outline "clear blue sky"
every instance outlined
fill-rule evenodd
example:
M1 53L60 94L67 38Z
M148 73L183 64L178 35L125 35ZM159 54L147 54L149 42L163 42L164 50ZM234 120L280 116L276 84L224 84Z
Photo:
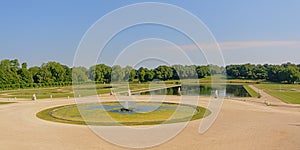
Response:
M176 5L189 11L201 19L208 27L214 35L222 49L226 64L247 63L269 63L278 64L286 62L300 63L300 0L227 0L223 1L211 0L194 0L186 1L178 0L176 1L157 1ZM93 0L89 1L59 0L2 0L0 3L0 59L10 59L17 58L22 62L26 61L30 66L39 65L44 62L53 61L57 61L72 66L74 54L79 43L83 35L94 22L107 13L120 7L143 1L123 0L113 0L107 1ZM108 55L114 55L119 51L111 49L107 51ZM111 64L104 59L102 62Z

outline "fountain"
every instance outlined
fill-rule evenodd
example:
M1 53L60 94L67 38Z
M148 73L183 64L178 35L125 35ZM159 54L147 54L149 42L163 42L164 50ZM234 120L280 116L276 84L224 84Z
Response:
M32 96L32 100L36 100L36 94L33 94Z
M218 90L215 90L215 98L218 98L219 94Z
M182 88L178 87L178 96L179 96L183 95L181 93L181 89Z
M38 115L38 117L46 120L60 122L65 123L80 124L84 124L106 126L134 125L151 125L165 123L169 123L184 122L196 119L202 118L210 114L210 111L202 107L194 105L174 103L168 102L154 102L140 101L136 102L132 101L128 101L128 105L132 102L135 103L134 109L131 109L130 104L129 107L124 106L118 102L114 101L114 102L90 103L80 104L76 104L56 107L50 108L52 110L46 109L38 113L41 114L49 114L46 118L44 115ZM72 112L68 114L62 113L67 111ZM83 118L82 115L86 115Z
M113 95L113 90L114 89L110 88L110 95Z
M132 112L133 110L134 109L129 107L129 103L127 99L124 103L123 107L119 110L122 112ZM127 96L131 96L131 92L130 89L128 89Z
M129 88L128 90L128 95L126 96L131 96L131 92Z
M261 92L261 90L258 90L258 98L261 98L262 97Z

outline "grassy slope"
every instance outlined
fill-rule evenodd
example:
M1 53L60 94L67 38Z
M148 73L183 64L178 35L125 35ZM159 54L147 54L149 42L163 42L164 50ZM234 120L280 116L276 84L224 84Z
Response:
M258 93L251 88L247 85L246 84L244 85L243 86L248 93L249 93L251 97L258 97Z
M263 90L269 94L281 100L286 103L296 104L300 104L300 85L298 84L282 84L270 83L268 84L256 84L255 86L258 88Z
M0 105L7 104L16 103L14 102L0 102Z

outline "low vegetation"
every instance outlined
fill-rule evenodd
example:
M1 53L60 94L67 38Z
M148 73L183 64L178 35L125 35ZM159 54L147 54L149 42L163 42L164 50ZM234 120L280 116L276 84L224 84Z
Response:
M263 90L269 94L283 101L284 102L294 104L300 104L300 85L298 84L282 84L270 83L267 83L263 84L256 84L255 87L256 87Z
M100 106L104 105L115 106L121 105L117 102L106 102L101 104L91 104L71 105L63 106L47 109L38 113L37 112L37 117L46 120L65 123L78 124L106 125L110 126L113 125L118 125L122 124L127 125L142 125L163 124L180 122L184 122L188 121L202 118L209 115L211 112L202 107L183 104L169 103L148 103L138 102L137 105L146 106L152 105L156 107L158 106L161 108L148 112L137 112L130 114L124 114L113 111L110 109L104 109ZM84 119L82 118L82 114L84 114ZM78 106L81 110L79 113Z
M16 103L14 102L0 102L0 105L9 104Z
M251 88L247 85L243 85L243 86L248 93L249 93L251 97L258 97L258 93Z
M72 86L78 86L83 87L82 90L85 95L96 94L89 89L84 89L85 85L96 84L95 90L97 94L108 94L112 86L110 82L130 82L129 88L134 92L149 90L149 87L153 88L166 87L178 85L182 82L192 84L199 79L198 82L202 84L210 84L212 80L212 76L220 83L226 83L222 74L228 74L226 82L232 84L243 84L245 88L251 96L256 97L258 94L245 84L252 84L269 82L284 83L293 87L285 89L283 85L280 91L274 89L272 84L267 85L263 84L257 86L265 90L270 94L288 103L298 103L299 91L296 86L292 85L300 81L300 65L288 63L280 65L255 65L251 64L235 65L229 65L224 68L214 65L198 66L194 65L186 66L181 65L165 66L159 66L152 69L144 68L134 69L129 66L123 68L117 65L111 67L104 64L99 64L92 66L88 69L84 67L75 67L71 68L56 62L51 62L45 63L40 66L35 66L28 68L26 62L21 64L17 59L11 60L4 60L0 61L0 90L0 97L5 98L31 98L33 94L37 94L37 98L49 98L72 97L74 96ZM152 85L153 81L163 81L166 85Z
M26 62L22 63L21 66L17 59L11 60L4 60L0 61L0 89L8 90L9 89L35 88L46 87L56 87L69 86L73 84L86 84L90 83L103 84L107 84L113 82L127 82L127 81L135 83L148 82L155 80L163 81L193 79L204 79L203 82L205 82L205 78L211 76L222 74L227 74L229 78L228 79L230 83L239 82L238 80L243 80L242 82L257 82L266 80L269 81L281 83L295 83L300 80L300 65L288 63L280 65L255 65L251 64L235 65L229 65L224 68L214 65L199 66L195 65L186 66L180 65L166 66L164 65L151 69L141 67L137 69L127 66L123 68L119 65L115 65L111 67L104 64L98 64L88 68L82 67L69 67L56 62L52 62L44 63L40 66L35 66L28 68Z

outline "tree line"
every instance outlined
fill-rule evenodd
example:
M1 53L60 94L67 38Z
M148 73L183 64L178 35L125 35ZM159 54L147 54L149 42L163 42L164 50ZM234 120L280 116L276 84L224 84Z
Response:
M247 64L239 65L230 65L226 66L226 72L228 77L230 77L234 79L260 79L269 81L273 82L286 83L293 84L298 81L300 80L300 64L296 65L291 63L284 63L286 64L278 65L272 65L268 64L260 65Z
M17 59L10 60L6 59L0 62L0 89L11 89L31 87L67 86L68 85L72 85L72 81L76 83L88 82L107 83L118 81L145 82L156 80L173 80L195 78L203 78L207 76L218 74L227 74L229 78L240 79L261 79L276 82L294 83L300 79L300 65L288 63L280 65L255 65L251 64L235 65L229 65L224 68L214 65L199 66L193 65L186 66L180 65L167 66L163 65L152 69L142 67L138 69L135 69L129 66L122 68L121 66L117 65L111 67L104 64L99 64L89 67L91 68L79 67L73 67L71 68L57 62L50 62L44 63L40 66L35 66L28 68L26 61L21 65Z

